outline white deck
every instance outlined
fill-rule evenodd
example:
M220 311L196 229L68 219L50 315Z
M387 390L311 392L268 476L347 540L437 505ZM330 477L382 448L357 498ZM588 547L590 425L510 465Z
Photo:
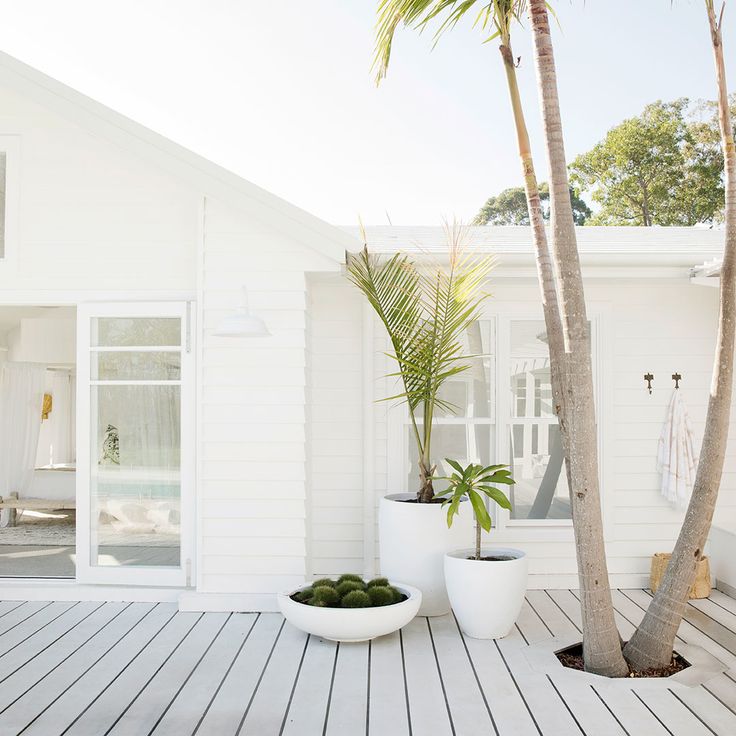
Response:
M309 637L287 625L278 614L178 613L172 604L124 603L0 602L0 734L77 735L129 734L133 736L207 734L212 736L290 734L302 736L373 734L380 736L524 736L617 735L728 736L736 733L736 600L715 590L710 600L692 602L680 632L682 641L699 645L733 669L699 687L632 688L628 680L601 688L532 670L523 652L529 644L578 634L579 606L573 591L530 591L518 625L509 637L496 643L462 638L452 617L417 619L400 632L367 644L338 645ZM644 590L614 592L623 637L627 637L650 597Z

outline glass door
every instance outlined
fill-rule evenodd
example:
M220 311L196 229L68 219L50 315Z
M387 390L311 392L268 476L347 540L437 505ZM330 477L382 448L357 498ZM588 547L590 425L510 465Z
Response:
M134 585L186 585L191 574L194 491L194 446L193 397L194 375L190 303L111 303L80 305L78 312L78 340L77 577L80 582Z

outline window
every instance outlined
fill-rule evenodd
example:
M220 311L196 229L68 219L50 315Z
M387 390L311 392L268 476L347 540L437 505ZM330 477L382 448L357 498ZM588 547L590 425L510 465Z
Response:
M432 440L432 459L437 465L437 475L444 476L451 472L444 460L448 457L463 463L504 463L511 467L516 484L508 489L513 508L511 512L498 513L499 527L531 525L568 526L571 518L569 496L558 423L553 411L548 347L544 320L499 316L479 321L466 336L464 347L468 354L478 356L471 359L472 368L458 375L444 386L443 398L457 407L456 413L438 412ZM409 418L403 405L397 413L402 423L404 455L398 458L402 445L395 441L389 450L397 456L391 464L397 482L399 470L403 488L413 491L418 488L417 452ZM441 491L445 486L438 480L434 488Z
M477 356L469 360L470 369L458 374L446 382L440 396L456 407L455 414L441 409L436 412L436 425L433 431L432 444L433 461L437 463L437 475L444 476L452 472L445 462L446 457L457 460L463 464L471 462L489 464L492 460L492 453L495 446L495 399L493 395L495 374L493 321L484 320L473 325L464 338L465 354ZM405 421L405 436L408 443L409 463L407 479L407 489L419 488L418 471L418 455L409 418L404 411ZM443 488L442 482L437 482L436 491ZM421 429L421 416L418 420Z
M5 227L6 217L6 192L7 170L7 155L6 151L0 151L0 259L5 258L6 225Z
M512 408L509 426L509 462L516 484L509 489L512 505L511 520L571 519L566 475L563 471L561 439L557 421L553 411L552 402L548 346L544 322L535 320L512 320L509 326L509 353L508 374Z
M16 250L19 190L18 164L20 152L20 137L15 135L0 135L0 263L5 262L15 257Z

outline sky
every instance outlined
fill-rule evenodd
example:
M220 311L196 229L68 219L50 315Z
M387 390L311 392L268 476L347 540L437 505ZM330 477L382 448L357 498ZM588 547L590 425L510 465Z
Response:
M459 26L433 49L431 35L399 31L387 79L377 88L370 72L376 0L106 0L0 0L0 49L334 224L431 225L453 217L469 221L488 197L522 182L498 44L483 42L483 34L469 22ZM713 62L703 0L555 0L558 22L554 37L568 161L597 143L609 128L657 99L715 97ZM514 53L521 57L519 74L540 180L545 171L528 24L515 30ZM736 92L736 6L727 6L724 27L727 69Z

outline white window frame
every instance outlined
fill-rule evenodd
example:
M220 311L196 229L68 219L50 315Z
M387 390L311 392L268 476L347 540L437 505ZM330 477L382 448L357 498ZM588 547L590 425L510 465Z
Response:
M6 154L4 239L4 250L0 258L0 268L5 269L17 266L19 235L20 207L20 163L21 149L20 136L16 134L0 134L0 150Z
M194 310L191 302L108 302L78 304L77 311L77 477L76 577L78 583L142 586L168 586L185 587L193 576L195 525L195 491L196 481L195 452L195 402L196 388L194 334ZM91 561L91 502L90 493L91 431L92 427L90 387L95 383L114 384L118 381L95 381L91 379L91 356L95 349L90 342L91 319L98 317L176 317L181 319L181 379L177 382L181 387L181 412L180 563L178 567L130 566L113 567L93 565ZM156 381L139 381L140 385L160 383Z
M495 360L494 381L491 392L493 404L490 424L495 428L495 445L492 449L491 462L502 462L509 457L509 428L515 422L511 413L510 370L510 323L518 321L544 321L543 313L528 303L499 302L485 308L481 321L492 321L492 349ZM600 372L609 373L603 356L608 353L601 339L601 333L607 311L604 305L589 305L588 318L591 324L591 352L598 427L599 468L604 519L604 529L609 537L611 511L609 502L613 494L605 494L607 462L603 438L609 400L601 391ZM494 542L539 541L541 532L545 540L572 541L573 535L571 519L511 519L509 512L493 504L494 529L492 533ZM409 468L409 436L405 429L408 423L406 405L393 405L388 412L388 475L390 492L411 490L406 487ZM442 419L442 424L463 424L468 420L462 417Z

